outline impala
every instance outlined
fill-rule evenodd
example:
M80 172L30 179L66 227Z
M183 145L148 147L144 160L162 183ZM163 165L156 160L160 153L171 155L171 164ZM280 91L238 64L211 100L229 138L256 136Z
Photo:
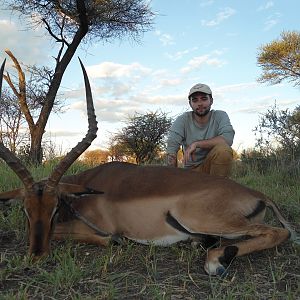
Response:
M209 248L204 268L211 275L224 274L226 267L235 257L276 246L289 238L299 244L300 237L292 227L284 218L275 204L262 193L243 186L229 179L204 175L187 170L162 166L139 166L132 164L117 162L107 163L74 175L63 176L67 170L80 154L84 152L96 136L97 125L89 82L84 68L81 62L85 83L89 128L86 137L71 150L57 166L48 179L35 182L26 167L4 145L0 143L0 155L23 182L24 187L11 191L0 193L0 201L7 201L14 198L22 199L28 221L29 233L29 254L39 258L49 253L51 238L62 240L71 238L80 242L106 245L112 240L119 241L123 237L145 244L168 245L191 238L198 238L204 235L233 239L248 237L218 248ZM271 208L284 228L271 227L263 224L266 207ZM0 74L2 78L4 63Z

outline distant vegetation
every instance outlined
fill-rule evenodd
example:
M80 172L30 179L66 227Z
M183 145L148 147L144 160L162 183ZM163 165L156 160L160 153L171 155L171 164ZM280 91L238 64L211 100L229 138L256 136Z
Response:
M240 156L241 161L259 171L264 173L275 166L280 170L288 170L299 174L300 166L300 106L297 106L293 111L287 110L280 110L275 105L268 110L264 115L262 115L259 123L254 130L256 135L256 144L254 148L243 151Z

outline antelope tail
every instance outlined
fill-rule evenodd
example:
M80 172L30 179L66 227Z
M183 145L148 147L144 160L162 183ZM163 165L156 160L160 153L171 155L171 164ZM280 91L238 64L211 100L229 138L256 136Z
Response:
M271 208L271 209L278 219L282 226L290 232L290 240L300 245L300 234L296 232L291 223L290 223L284 218L276 204L270 199L268 197L266 200L265 198L265 202L267 206L267 207Z

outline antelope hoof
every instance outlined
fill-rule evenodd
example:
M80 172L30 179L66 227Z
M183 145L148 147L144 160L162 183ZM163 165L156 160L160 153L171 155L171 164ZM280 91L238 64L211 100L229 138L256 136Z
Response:
M205 264L204 268L207 274L213 276L221 276L223 277L227 275L226 269L221 263L217 261L213 262L213 261L208 262L208 260Z
M228 274L228 273L224 266L221 266L217 267L216 271L216 275L221 277L223 278L227 276Z
M213 276L218 276L222 278L226 277L228 274L227 270L223 265L219 264L213 264L209 263L211 264L206 264L204 268L208 275Z
M225 267L223 266L228 266L238 253L238 248L235 246L228 246L223 249L213 249L209 251L207 260L204 267L206 272L210 275L218 275L224 277L228 274Z

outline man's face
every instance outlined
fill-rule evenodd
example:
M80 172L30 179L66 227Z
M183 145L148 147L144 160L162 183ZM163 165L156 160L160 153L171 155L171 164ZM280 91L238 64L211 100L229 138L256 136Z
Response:
M211 108L211 106L213 102L213 98L209 95L204 93L198 92L195 93L190 96L190 98L189 103L193 111L197 116L202 117L206 116L209 112Z

